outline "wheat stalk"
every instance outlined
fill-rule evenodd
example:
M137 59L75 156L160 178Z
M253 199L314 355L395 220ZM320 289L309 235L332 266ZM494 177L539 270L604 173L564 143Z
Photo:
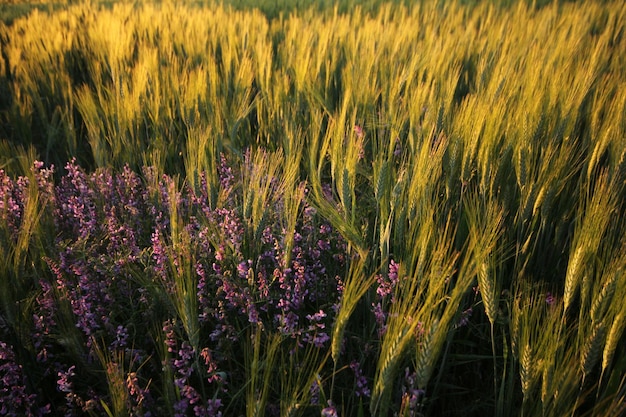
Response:
M101 365L105 373L110 396L110 400L113 410L111 410L107 403L102 400L102 405L106 410L109 415L124 415L128 413L127 407L130 402L129 399L130 395L126 383L126 377L124 367L124 357L125 355L123 350L118 350L114 352L110 352L104 347L101 346L93 336L91 342L92 342L93 350Z

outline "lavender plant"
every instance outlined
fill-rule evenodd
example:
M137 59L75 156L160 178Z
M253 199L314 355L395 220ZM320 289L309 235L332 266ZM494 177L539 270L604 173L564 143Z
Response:
M89 175L71 160L55 186L52 169L36 163L39 192L50 196L47 209L54 214L55 243L44 256L49 270L39 272L25 338L32 338L24 353L41 370L33 393L17 392L28 409L40 408L68 415L95 413L143 415L217 415L243 409L255 392L248 399L241 393L251 372L258 372L259 359L248 370L243 352L253 338L257 356L264 339L272 346L273 357L288 357L292 366L314 369L311 375L321 375L321 390L333 370L328 359L332 326L339 308L347 251L344 240L302 199L288 256L280 194L271 195L275 205L267 207L261 221L252 228L242 212L238 178L253 167L246 163L234 167L223 157L219 170L221 203L212 208L205 187L199 193L167 176L156 177L154 170L146 168L141 176L125 167L120 173L102 169ZM29 183L24 177L13 180L3 173L2 220L6 231L19 229ZM278 382L265 377L259 410L272 410L280 405L285 388L309 393L312 380ZM349 387L357 384L357 396L369 396L368 382L357 359L345 358L353 375ZM317 407L307 394L298 407ZM262 230L259 241L253 241L258 229Z

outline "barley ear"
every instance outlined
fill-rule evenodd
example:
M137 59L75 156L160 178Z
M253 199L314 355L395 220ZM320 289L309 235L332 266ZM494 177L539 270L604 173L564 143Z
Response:
M593 324L600 322L606 312L615 291L618 273L613 273L607 282L605 282L600 291L596 296L592 304L590 314Z
M381 350L371 399L370 410L373 415L388 410L391 397L391 390L395 373L406 339L406 328L400 329L388 329ZM396 334L393 340L389 342L387 337Z
M542 376L541 397L541 401L545 410L552 394L552 390L553 378L554 370L552 362L542 362Z
M524 147L518 148L515 160L515 166L517 177L518 186L523 190L528 182L528 173L529 159L528 150Z
M600 357L600 351L603 345L606 331L604 323L602 322L595 326L585 342L581 356L581 370L583 374L583 384L589 374L590 375L598 361Z
M522 350L521 354L520 367L520 375L522 388L522 392L525 400L526 399L534 382L536 371L532 346L528 342Z
M497 292L493 268L490 266L491 262L482 262L478 269L478 280L480 291L484 306L485 311L489 320L492 325L496 321L498 314Z
M385 190L389 188L389 165L387 161L383 161L382 165L379 170L378 175L376 179L376 185L374 191L374 195L377 201L380 201Z
M603 351L602 364L602 374L604 374L611 365L615 352L617 346L624 331L626 324L626 318L622 310L615 318L608 333Z
M615 177L616 177L618 182L624 184L622 183L626 183L626 150L623 150L620 156L619 160L617 164L616 171L617 171Z
M564 296L563 298L564 302L564 313L566 313L572 302L579 285L582 274L582 270L584 265L584 259L586 256L586 250L584 246L580 245L575 250L568 264L565 281Z
M426 334L418 352L416 367L416 380L418 388L425 389L430 379L435 362L436 356L434 352L435 338L438 330L439 320L435 319L430 325L430 329L427 335Z

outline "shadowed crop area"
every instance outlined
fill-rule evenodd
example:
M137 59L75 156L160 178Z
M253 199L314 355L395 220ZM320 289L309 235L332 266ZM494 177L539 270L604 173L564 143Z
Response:
M626 181L626 7L622 1L548 2L424 1L416 2L300 2L294 8L280 2L233 2L129 2L40 5L22 14L5 14L0 36L0 416L36 416L620 416L626 409Z

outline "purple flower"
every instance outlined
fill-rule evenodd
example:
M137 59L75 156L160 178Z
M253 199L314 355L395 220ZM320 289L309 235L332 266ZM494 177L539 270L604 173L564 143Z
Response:
M249 260L247 261L243 261L239 263L237 267L238 275L239 277L243 279L247 279L248 272L250 269L251 264L252 266L252 262L253 261Z
M378 287L376 291L379 297L383 298L393 293L394 290L398 282L398 275L399 265L392 259L389 263L387 276L386 278L382 275L377 276ZM392 297L392 303L395 301Z
M17 359L12 347L1 341L0 342L0 415L7 416L31 416L48 414L50 412L49 405L40 409L36 409L37 396L34 394L28 394L26 387L26 379L23 373L22 366L16 362Z
M350 368L354 373L355 378L356 382L356 387L355 394L359 397L368 397L372 394L368 386L367 380L363 374L360 365L357 361L352 361L350 364Z
M174 323L170 319L164 323L163 327L163 331L165 334L165 344L169 353L174 352L177 345L175 329Z
M0 220L7 225L8 230L12 235L17 236L21 221L23 211L26 192L28 188L28 182L27 178L21 177L15 182L7 176L4 170L0 169Z
M321 240L318 240L317 246L320 250L324 251L328 251L332 248L331 247L330 243L326 240L319 239Z
M354 132L359 139L363 138L365 134L364 131L362 127L358 125L354 125L354 129L353 127Z
M67 175L62 178L61 184L57 191L57 198L60 202L57 205L57 217L59 228L69 227L80 239L87 240L90 235L98 234L98 227L96 211L96 194L92 184L82 169L75 164L75 158L66 164Z
M319 310L318 312L312 315L307 315L306 317L310 323L308 327L307 333L304 338L304 342L309 342L318 348L322 348L330 339L330 337L327 333L318 331L325 329L326 325L323 320L327 315L323 310Z
M409 411L411 416L418 415L418 409L420 405L420 401L424 395L426 391L415 388L417 377L415 372L410 373L409 368L406 368L404 378L402 389L402 402L404 406Z
M115 339L110 345L110 349L113 350L123 348L128 345L128 331L126 327L121 325L118 325L116 330Z
M306 318L313 323L315 323L310 328L316 329L318 328L322 328L322 329L326 326L322 323L321 322L325 317L327 317L326 313L322 310L320 309L318 312L312 315L307 315Z
M132 399L132 403L131 407L135 415L146 415L151 413L144 411L153 404L153 401L149 389L141 386L136 372L131 372L127 374L126 383L126 387L130 396Z
M255 305L250 300L246 306L246 307L248 318L248 322L251 324L257 324L261 321L258 310L257 309Z
M233 170L229 165L225 156L222 152L220 155L220 163L218 167L218 172L220 184L223 190L229 190L233 186L235 179L233 172Z
M175 325L172 321L168 321L164 325L163 329L165 333L165 343L169 352L174 353L174 357L169 360L169 364L174 372L174 384L180 392L180 398L173 406L175 415L183 416L188 415L189 408L191 407L195 416L211 416L220 415L221 400L215 399L204 402L203 398L194 386L191 379L193 373L200 371L197 359L203 359L206 367L202 372L206 372L207 377L206 381L210 383L216 382L221 383L222 379L220 375L217 371L217 364L214 359L209 348L203 348L199 353L186 341L182 341L179 348L175 332Z
M48 281L42 279L39 283L42 289L42 293L36 297L36 310L32 316L35 330L31 335L33 341L34 347L38 350L36 359L40 362L46 362L49 358L49 351L50 347L46 340L56 326L55 316L56 310L56 302L54 298L54 289Z
M66 371L58 371L57 389L62 392L67 393L71 393L73 389L72 387L73 385L70 379L75 376L75 365L71 365Z
M472 307L470 307L462 312L461 311L461 315L457 324L456 323L456 327L463 327L467 325L472 315L473 311Z
M319 403L320 385L317 379L312 383L312 384L309 390L311 397L310 401L312 405L318 405Z
M154 267L153 267L155 271L162 280L167 280L167 272L168 258L166 246L161 237L162 233L159 228L156 228L151 236L152 246L152 256L154 263Z
M207 414L206 415L210 417L221 417L223 413L219 410L222 406L222 402L221 399L217 398L215 399L211 399L207 400L206 410Z
M378 332L379 337L382 337L386 331L386 324L387 314L384 310L381 301L377 303L372 303L372 312L374 313L375 319L379 329Z
M402 154L403 149L402 148L402 144L399 137L396 138L395 146L393 154L395 158L399 158Z
M336 409L331 400L328 400L328 407L322 409L321 414L322 417L338 417L338 414Z
M316 333L314 337L311 342L316 348L323 348L326 343L330 341L330 337L328 334L324 332L319 332L321 333Z
M204 348L200 353L200 357L204 359L204 363L207 369L206 368L208 376L207 379L208 383L215 382L221 382L223 377L217 372L218 368L217 364L214 359L209 348Z
M31 170L38 186L40 196L40 200L44 201L44 204L49 204L54 206L56 202L55 190L53 177L54 173L54 165L52 165L48 168L44 168L44 163L40 161L34 161L33 166Z
M324 223L320 225L319 230L320 234L325 235L327 235L331 233L332 232L332 228L328 224Z
M282 334L294 337L299 333L296 329L298 325L298 321L299 319L297 315L290 311L283 314L277 316L278 325L278 329Z

